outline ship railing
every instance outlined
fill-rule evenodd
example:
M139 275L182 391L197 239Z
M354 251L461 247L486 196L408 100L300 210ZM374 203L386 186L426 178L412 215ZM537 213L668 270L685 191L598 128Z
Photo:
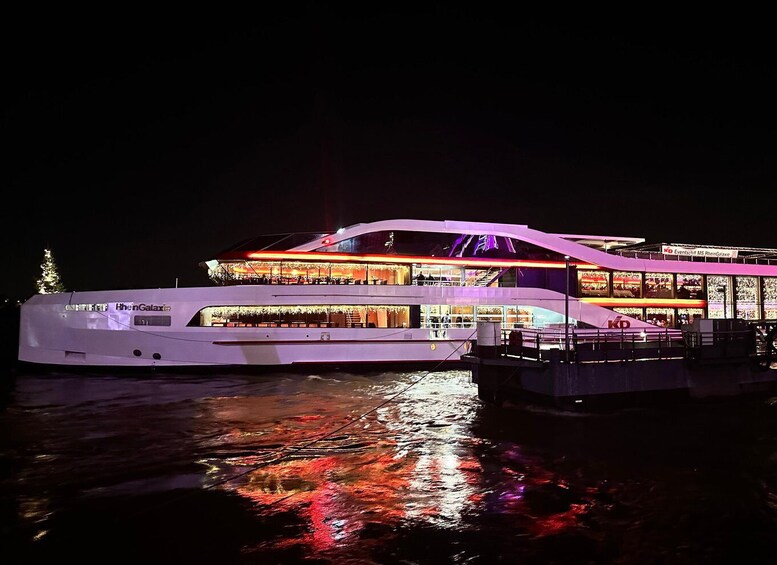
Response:
M777 257L773 252L760 256L751 256L745 255L733 258L729 257L721 257L693 256L689 255L680 256L672 254L665 254L658 251L640 251L616 250L611 253L625 257L641 259L656 260L682 261L716 263L733 263L763 265L777 265Z

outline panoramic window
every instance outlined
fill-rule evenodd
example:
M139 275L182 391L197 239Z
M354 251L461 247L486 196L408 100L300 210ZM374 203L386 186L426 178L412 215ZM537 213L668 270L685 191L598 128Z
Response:
M349 328L358 327L390 328L410 327L410 306L368 305L295 305L281 306L257 305L255 306L212 306L204 308L190 321L189 326L210 327L327 327Z
M217 268L209 272L211 279L220 284L393 284L409 284L410 274L410 267L405 265L320 262L279 261L239 261L220 263Z

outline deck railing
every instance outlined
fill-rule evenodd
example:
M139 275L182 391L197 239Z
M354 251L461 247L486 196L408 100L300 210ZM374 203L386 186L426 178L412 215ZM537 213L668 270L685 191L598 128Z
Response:
M612 253L625 257L632 258L653 260L684 261L714 263L734 263L745 264L768 265L777 265L777 257L773 252L765 256L753 256L743 255L735 258L723 257L714 257L698 256L665 254L658 251L639 251L617 250Z

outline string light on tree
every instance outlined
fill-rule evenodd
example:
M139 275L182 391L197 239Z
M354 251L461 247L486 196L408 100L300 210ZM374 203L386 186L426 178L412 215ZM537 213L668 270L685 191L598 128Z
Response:
M52 253L50 249L45 249L43 262L41 265L42 276L37 280L37 291L41 294L50 294L64 292L66 291L61 281Z

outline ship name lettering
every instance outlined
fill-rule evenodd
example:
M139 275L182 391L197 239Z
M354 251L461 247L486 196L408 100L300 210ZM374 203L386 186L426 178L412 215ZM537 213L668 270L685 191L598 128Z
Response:
M160 305L152 304L146 304L144 303L136 304L116 303L116 311L171 311L171 306L164 304Z

